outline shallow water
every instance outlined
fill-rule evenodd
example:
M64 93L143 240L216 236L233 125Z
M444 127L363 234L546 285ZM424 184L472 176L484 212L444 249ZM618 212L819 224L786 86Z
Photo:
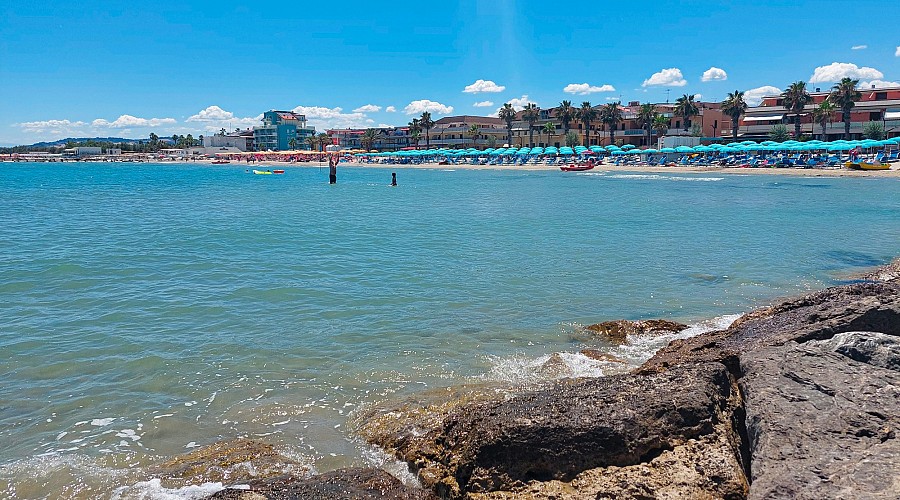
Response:
M353 436L347 420L358 408L443 386L475 382L526 382L542 378L539 366L552 353L561 351L574 374L601 376L623 368L578 356L585 342L572 335L578 325L611 319L672 318L695 324L692 334L712 327L703 320L725 325L736 314L779 297L835 284L852 270L884 263L900 253L900 183L897 179L742 176L703 174L636 174L396 169L400 187L389 187L391 169L339 168L338 185L329 186L324 168L295 168L277 176L254 176L242 166L59 164L1 164L0 169L0 469L0 497L89 497L144 480L140 468L156 460L225 438L258 437L319 470L382 460ZM637 364L670 338L602 347Z

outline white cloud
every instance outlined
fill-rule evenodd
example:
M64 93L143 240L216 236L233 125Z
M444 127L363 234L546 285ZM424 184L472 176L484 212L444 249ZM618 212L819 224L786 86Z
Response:
M892 81L888 81L875 79L870 81L861 81L857 87L861 90L870 89L874 86L875 88L896 87L900 87L900 82Z
M494 106L494 102L492 101L480 101L482 102L477 102L472 105L475 107L490 107Z
M218 121L233 119L235 115L231 112L227 111L216 105L212 105L192 116L187 119L186 122L195 122Z
M418 101L413 101L404 108L404 113L408 115L415 115L420 114L426 111L437 114L444 114L444 115L452 113L454 108L431 100L416 100Z
M505 102L509 104L518 112L523 110L527 104L531 103L532 104L538 104L529 98L527 94L519 98L511 99ZM497 108L493 116L497 116L502 108L502 106L499 108Z
M369 124L374 122L361 112L344 113L341 107L330 108L317 106L298 106L291 110L296 113L305 115L309 126L315 127L319 131L323 131L328 129L349 128L364 128Z
M685 86L687 83L682 74L681 70L677 68L670 68L668 69L664 69L654 74L642 83L642 87L653 86L674 86L678 87Z
M817 67L810 79L810 83L818 83L822 82L826 83L835 82L839 82L842 78L865 79L881 79L884 75L879 71L870 67L860 67L851 63L841 63L835 62L829 65Z
M723 81L727 80L727 73L723 69L715 67L710 67L709 69L703 72L701 79L702 82L717 81Z
M184 122L197 122L205 124L204 129L206 131L216 132L223 128L229 129L246 127L247 128L260 124L263 116L262 114L255 117L247 117L243 118L237 117L232 112L225 110L218 106L212 105L187 118Z
M370 104L365 105L353 110L354 113L366 113L377 112L381 110L381 106Z
M49 120L26 122L15 124L25 131L31 133L64 133L84 127L88 124L82 121L56 120Z
M757 106L762 102L762 98L766 96L772 96L779 95L783 92L780 88L772 86L764 86L744 91L744 99L748 106Z
M866 45L856 45L851 47L851 50L863 50L868 48L868 46Z
M606 84L599 86L592 86L587 83L577 84L572 83L563 88L563 92L571 94L585 95L602 92L613 92L616 90L612 85Z
M111 122L104 119L95 119L90 124L95 127L119 128L121 129L133 127L158 127L162 125L173 125L178 122L172 118L142 118L125 114L118 117L115 121Z
M900 47L899 45L896 49L895 53L895 57L900 57Z
M702 94L701 94L697 93L699 94L694 94L694 97L696 101L701 101L702 97Z
M385 108L385 112L392 113L396 112L397 111L395 106L389 106Z
M505 86L501 86L492 81L479 79L472 84L465 87L463 91L465 93L496 93L503 92L506 88Z

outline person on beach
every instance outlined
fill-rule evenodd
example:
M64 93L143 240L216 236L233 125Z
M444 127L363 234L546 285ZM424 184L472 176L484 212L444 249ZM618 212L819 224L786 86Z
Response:
M390 185L393 187L396 187L397 185L396 173L394 172L392 172L392 180Z
M336 174L337 160L333 155L329 155L329 184L336 184Z

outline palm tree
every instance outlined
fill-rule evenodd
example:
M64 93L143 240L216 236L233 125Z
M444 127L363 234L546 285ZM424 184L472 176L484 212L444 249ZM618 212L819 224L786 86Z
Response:
M330 136L326 133L320 133L318 136L318 142L320 146L322 151L325 151L326 147L326 145L328 145L332 144L332 142Z
M812 98L806 89L806 83L802 81L798 81L791 84L781 95L785 109L794 114L794 136L795 140L799 140L801 132L801 114L807 104L812 103Z
M574 118L577 110L573 107L571 101L565 100L560 103L560 106L555 111L556 118L560 121L563 126L563 135L567 135L569 131L571 122Z
M476 124L472 124L468 129L468 133L472 136L473 142L473 148L477 148L477 137L479 132L479 128Z
M616 101L617 102L606 103L601 109L599 115L600 121L609 127L610 140L610 144L614 144L614 136L618 123L623 120L623 114L620 106L620 102Z
M419 119L415 118L408 124L409 129L408 132L409 138L415 141L415 146L418 150L418 145L420 138L421 132L421 128Z
M546 146L549 146L550 140L551 135L555 133L556 129L555 125L551 122L546 122L542 130L543 132L547 134L547 139Z
M677 99L675 104L674 113L677 116L681 116L684 121L684 132L688 131L690 124L689 125L690 118L699 114L699 109L696 104L694 95L684 94L682 97Z
M291 150L295 150L295 149L297 142L296 138L291 138L288 142L288 144Z
M584 127L583 134L584 147L589 147L589 136L590 124L597 116L597 111L595 110L590 102L584 101L579 109L577 109L575 115L576 119L582 122Z
M530 147L534 147L533 135L534 129L534 124L539 117L539 108L536 104L532 103L528 103L525 108L522 115L522 119L529 124L529 135Z
M516 116L515 110L510 103L506 103L499 111L498 116L506 123L507 133L507 144L510 145L512 144L512 123Z
M845 140L850 140L850 127L851 109L855 106L855 102L861 99L861 94L856 88L860 80L856 80L849 78L843 78L840 83L836 84L832 87L832 91L828 98L833 104L841 109L845 132Z
M733 92L728 94L726 98L721 104L721 110L723 113L731 118L732 126L733 140L737 142L738 131L740 118L744 113L748 106L744 100L744 92L736 90Z
M637 120L641 127L647 131L647 146L651 146L652 136L652 124L657 114L654 104L646 103L640 106L637 116Z
M662 137L667 132L669 125L669 119L661 114L655 117L652 124L653 129L657 131L657 136Z
M373 128L367 128L360 140L363 149L367 151L373 149L376 137L376 130Z
M316 151L318 148L318 139L315 135L311 135L306 138L306 139L311 151Z
M786 126L782 124L775 124L769 132L769 136L772 141L781 142L787 141L789 139L790 135Z
M821 138L822 141L826 141L826 128L828 124L832 122L832 118L834 111L838 108L828 99L826 99L813 109L812 116L814 122L820 125L822 131Z
M419 119L419 123L421 127L425 132L426 144L426 149L430 148L430 137L429 133L430 129L434 127L434 121L432 120L430 112L424 111Z

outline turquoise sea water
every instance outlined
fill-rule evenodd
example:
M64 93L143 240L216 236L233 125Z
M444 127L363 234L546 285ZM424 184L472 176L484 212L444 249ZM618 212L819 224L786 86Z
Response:
M241 166L62 164L0 164L0 498L91 497L140 480L147 463L225 438L248 436L276 444L280 450L319 470L377 461L352 433L347 420L362 407L435 388L472 382L517 381L541 376L536 368L550 353L561 352L576 374L600 375L617 369L576 355L584 345L573 333L577 325L618 318L675 318L692 324L742 312L778 297L835 284L855 269L885 263L900 253L900 183L897 179L675 174L638 174L396 169L400 186L389 188L391 169L340 168L337 186L327 185L327 168L294 168L279 176L252 176ZM650 355L658 342L608 348L636 363Z

